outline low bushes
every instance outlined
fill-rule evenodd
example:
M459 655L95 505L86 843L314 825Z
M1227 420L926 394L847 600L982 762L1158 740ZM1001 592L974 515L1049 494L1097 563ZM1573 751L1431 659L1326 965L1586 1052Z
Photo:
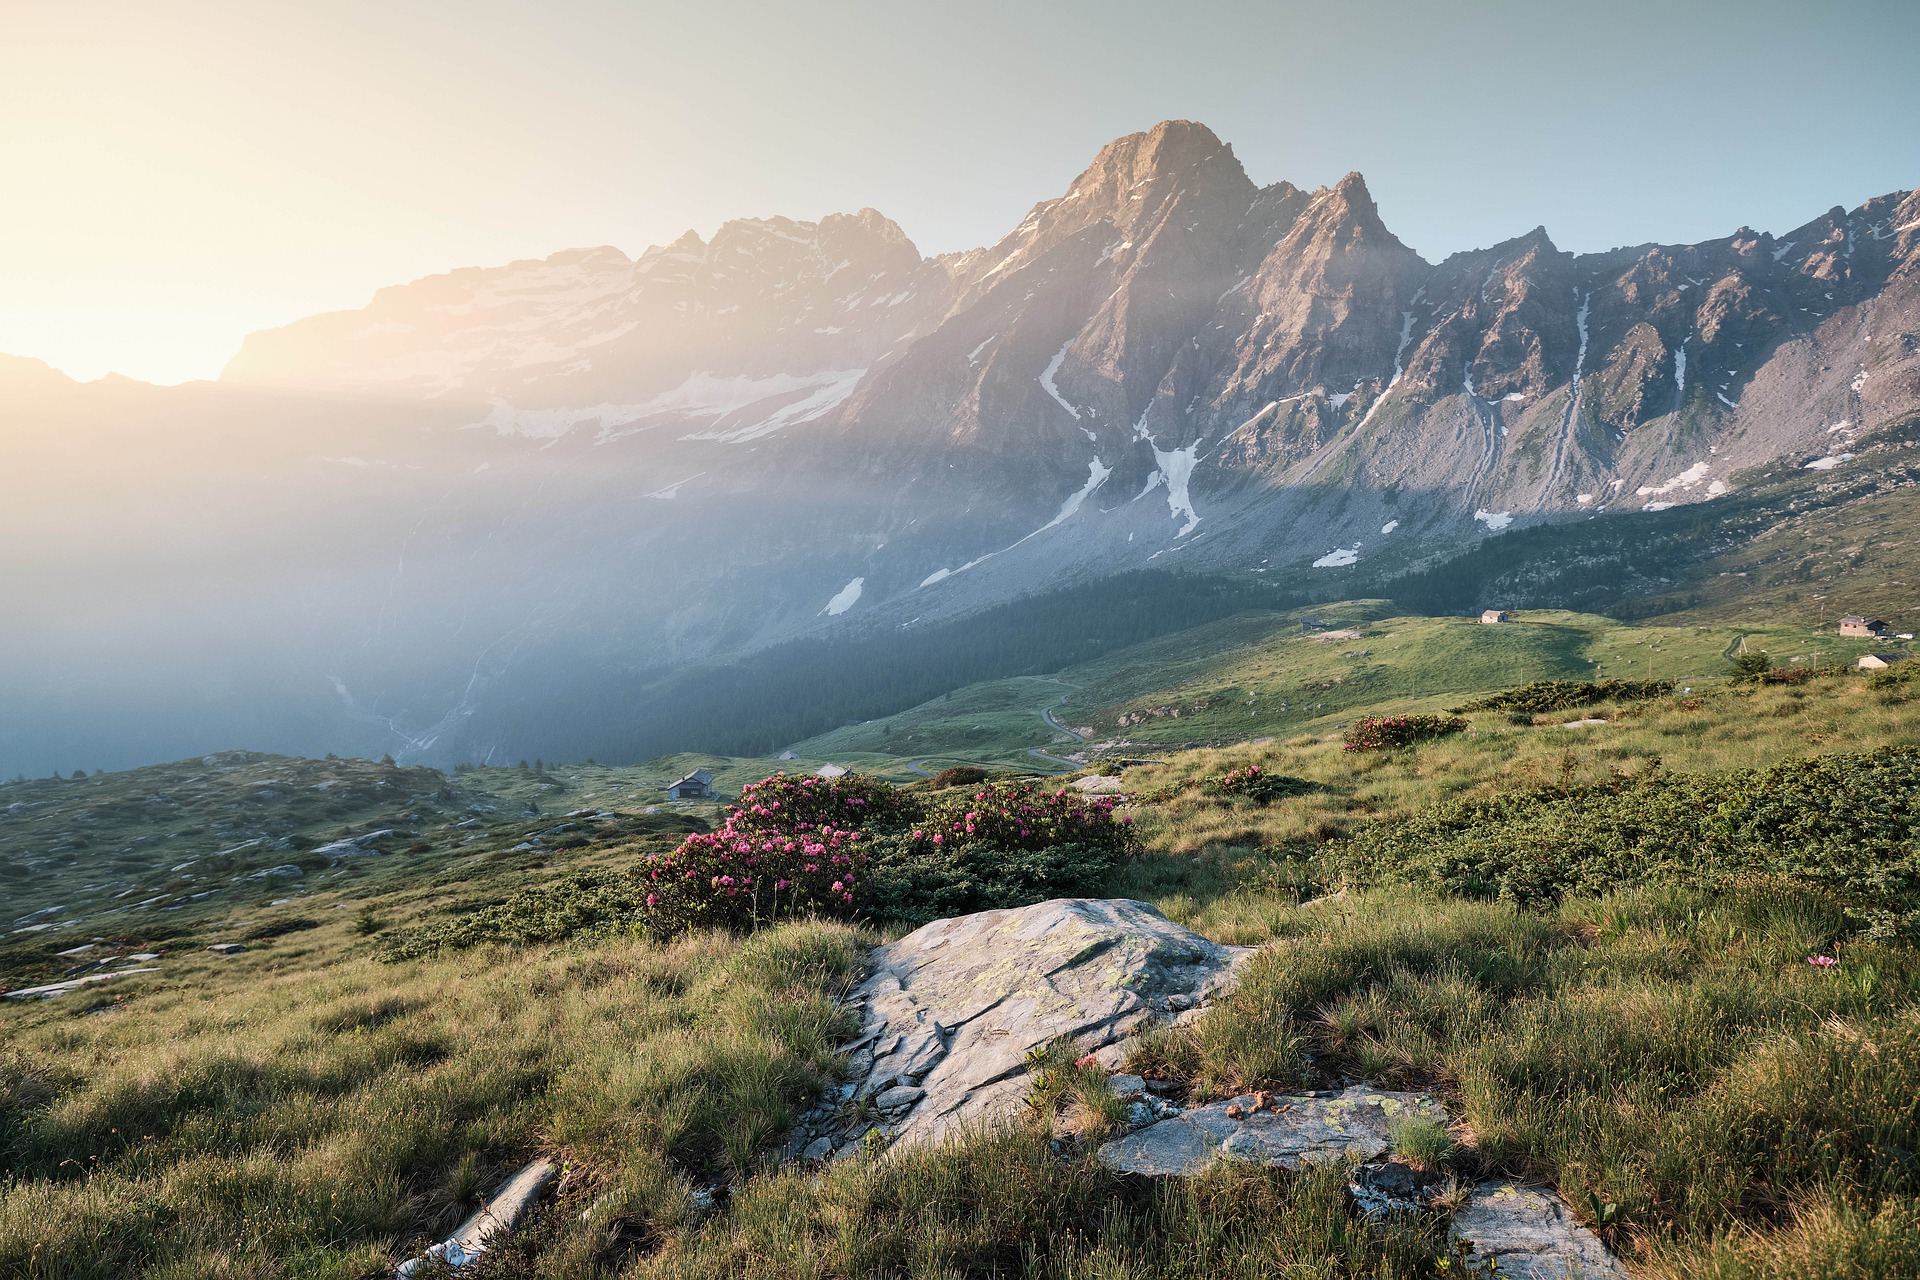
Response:
M689 834L672 850L650 853L627 869L580 872L529 888L465 916L409 930L385 949L395 961L487 942L524 945L633 932L665 938L696 929L746 930L800 914L920 923L943 916L1091 893L1101 888L1136 845L1130 818L1114 815L1118 797L1089 797L1028 782L1007 782L969 791L907 792L865 775L849 774L833 779L777 775L746 787L718 830Z
M1879 933L1920 933L1920 748L1888 748L1870 754L1825 756L1725 774L1649 772L1580 788L1551 787L1436 804L1407 819L1378 824L1327 850L1358 881L1412 880L1460 893L1535 904L1657 881L1718 888L1761 875L1815 888L1842 901L1855 924Z
M1469 728L1468 722L1457 716L1407 714L1381 717L1362 717L1350 726L1344 737L1344 749L1348 751L1383 750L1411 745L1419 741L1461 732Z
M1526 716L1576 709L1609 701L1622 702L1646 701L1669 695L1676 687L1672 680L1634 680L1608 679L1597 682L1557 680L1539 681L1483 696L1454 709L1455 713L1479 711L1503 711Z
M1263 771L1257 764L1248 766L1205 779L1201 787L1206 794L1223 797L1239 797L1263 804L1286 797L1308 793L1317 789L1315 784L1300 778Z

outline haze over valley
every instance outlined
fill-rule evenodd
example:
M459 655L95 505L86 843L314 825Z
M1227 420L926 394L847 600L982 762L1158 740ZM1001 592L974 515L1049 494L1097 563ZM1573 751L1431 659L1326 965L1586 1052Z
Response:
M158 387L115 377L79 384L28 358L0 362L10 432L0 529L12 551L11 623L0 635L0 770L120 767L230 747L394 757L404 763L639 757L722 745L702 701L772 646L862 644L872 670L984 609L1147 570L1218 576L1269 605L1373 594L1503 532L1727 501L1762 466L1820 473L1852 463L1861 441L1920 410L1920 196L1900 190L1774 233L1740 228L1717 240L1569 255L1541 228L1430 264L1397 240L1359 173L1317 190L1253 176L1203 123L1170 121L1115 140L990 247L928 257L882 212L739 220L635 254L594 246L390 286L366 306L251 335L217 381ZM835 727L844 708L811 706L766 731L766 749ZM1021 641L981 678L1054 668L1064 654ZM929 691L905 677L859 703L863 717L903 710Z

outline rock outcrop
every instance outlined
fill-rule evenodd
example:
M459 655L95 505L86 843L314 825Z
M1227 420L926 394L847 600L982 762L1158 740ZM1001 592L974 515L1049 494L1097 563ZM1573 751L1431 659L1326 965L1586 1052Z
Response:
M878 1141L930 1141L962 1127L1017 1115L1027 1093L1028 1056L1065 1039L1110 1067L1119 1065L1123 1038L1145 1018L1189 1016L1229 985L1248 950L1215 944L1167 920L1146 903L1124 900L1061 899L1017 909L986 912L932 923L873 952L871 975L850 998L863 1015L862 1033L851 1046L852 1079L803 1120L789 1147L789 1153L816 1160L856 1151L872 1132Z
M1469 1242L1474 1261L1496 1263L1499 1275L1515 1280L1626 1280L1627 1274L1595 1234L1572 1217L1561 1198L1548 1189L1502 1181L1481 1183L1454 1216L1451 1229L1454 1237Z
M1446 1124L1448 1114L1439 1102L1425 1094L1376 1090L1356 1085L1336 1093L1291 1096L1249 1095L1213 1103L1161 1119L1103 1146L1097 1154L1102 1163L1117 1171L1148 1176L1190 1176L1221 1159L1298 1171L1305 1166L1372 1161L1389 1151L1392 1124L1419 1116Z
M1178 1023L1200 1017L1210 1000L1229 991L1249 950L1219 945L1174 924L1146 903L1126 900L1061 900L937 921L872 952L870 976L848 997L861 1016L860 1036L849 1045L851 1078L802 1119L788 1143L787 1157L816 1163L895 1143L921 1143L1023 1114L1037 1055L1064 1042L1113 1073L1124 1063L1124 1037L1150 1017ZM1443 1177L1388 1158L1398 1124L1413 1121L1449 1124L1446 1107L1430 1094L1355 1086L1286 1096L1262 1092L1188 1107L1179 1084L1110 1073L1108 1088L1126 1107L1126 1133L1099 1146L1095 1158L1117 1173L1150 1178L1195 1176L1221 1160L1296 1171L1312 1166L1345 1167L1356 1206L1372 1215L1434 1210ZM1514 1280L1624 1280L1624 1274L1597 1236L1576 1221L1552 1191L1495 1181L1478 1185L1452 1224L1474 1258L1493 1261Z

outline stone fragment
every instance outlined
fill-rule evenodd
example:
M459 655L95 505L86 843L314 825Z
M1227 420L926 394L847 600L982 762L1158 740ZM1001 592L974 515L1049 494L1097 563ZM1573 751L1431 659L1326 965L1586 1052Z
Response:
M1355 1085L1334 1095L1300 1095L1270 1100L1279 1110L1252 1110L1253 1094L1195 1108L1103 1145L1097 1157L1115 1171L1153 1176L1190 1175L1220 1158L1296 1170L1308 1165L1373 1160L1389 1149L1389 1126L1399 1119L1420 1115L1446 1122L1446 1110L1426 1094L1380 1091Z
M833 1140L825 1136L814 1139L801 1153L801 1159L811 1162L817 1162L825 1159L833 1153L834 1145Z
M523 1167L499 1189L495 1196L459 1226L452 1236L428 1249L424 1255L403 1262L396 1269L396 1277L405 1278L441 1259L454 1268L467 1265L485 1253L496 1235L510 1230L524 1218L544 1190L558 1175L558 1168L550 1159L540 1158Z
M927 1093L923 1088L901 1085L886 1090L876 1095L875 1102L882 1110L891 1111L905 1108L919 1101Z
M1497 1180L1479 1183L1452 1221L1452 1236L1469 1242L1475 1262L1491 1261L1498 1266L1500 1275L1515 1280L1627 1280L1627 1273L1592 1231L1575 1220L1560 1197L1545 1188Z
M247 949L244 944L230 942L210 944L206 949L217 954L225 956L243 952Z

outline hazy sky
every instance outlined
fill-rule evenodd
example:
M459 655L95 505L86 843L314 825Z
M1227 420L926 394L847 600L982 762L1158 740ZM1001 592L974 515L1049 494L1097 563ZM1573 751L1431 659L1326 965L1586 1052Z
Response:
M706 0L681 4L573 0L0 0L0 352L38 356L82 378L113 370L164 382L215 375L247 331L364 302L375 288L441 270L609 242L630 252L733 217L878 207L930 253L992 241L1065 185L1106 140L1173 116L1202 120L1233 145L1254 180L1318 185L1363 170L1390 226L1429 259L1545 225L1566 249L1718 237L1742 223L1780 231L1835 205L1920 183L1920 11L1917 0L1585 0L1337 0L1266 3L954 3Z

